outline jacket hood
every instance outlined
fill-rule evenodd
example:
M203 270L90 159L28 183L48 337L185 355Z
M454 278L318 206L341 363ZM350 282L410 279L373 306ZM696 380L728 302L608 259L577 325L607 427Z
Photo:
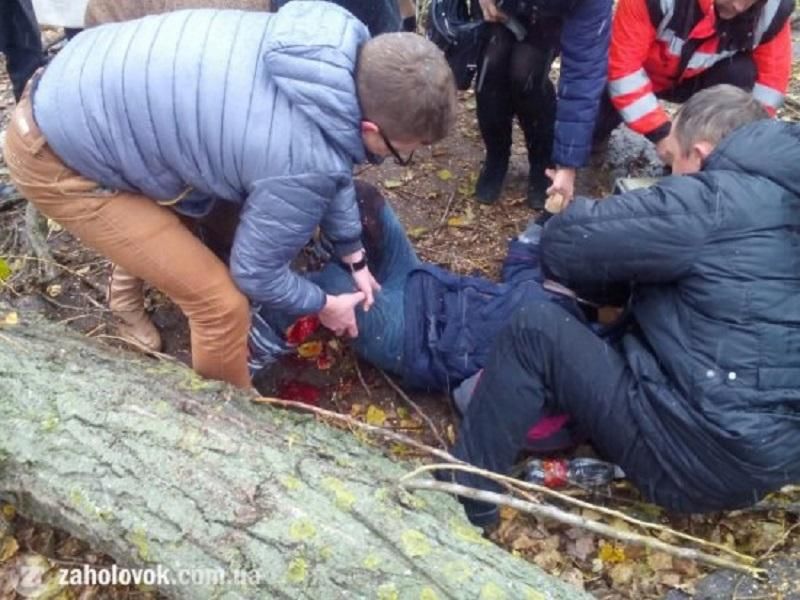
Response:
M332 144L338 146L356 162L362 162L366 156L360 131L361 115L355 77L359 49L370 37L367 28L347 11L330 2L313 2L297 0L289 3L270 19L263 53L267 75L294 106L314 122L326 135Z
M800 134L800 125L771 119L764 119L741 127L722 140L707 159L703 170L735 170L767 178L796 195L800 196Z

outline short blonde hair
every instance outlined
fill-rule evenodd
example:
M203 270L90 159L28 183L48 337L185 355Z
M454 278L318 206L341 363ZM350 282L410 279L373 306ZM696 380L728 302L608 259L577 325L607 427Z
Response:
M388 138L396 141L433 143L445 137L454 125L456 110L456 95L453 74L440 49L422 36L412 33L388 33L377 36L366 43L360 51L356 77L358 94L364 120L374 121Z

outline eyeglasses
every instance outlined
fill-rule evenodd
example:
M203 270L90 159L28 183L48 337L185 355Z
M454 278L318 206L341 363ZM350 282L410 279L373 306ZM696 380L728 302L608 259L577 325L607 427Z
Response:
M414 154L413 150L406 159L402 158L398 151L392 144L381 128L378 128L378 130L384 143L389 150L393 157L396 163L401 166L407 166L411 164Z

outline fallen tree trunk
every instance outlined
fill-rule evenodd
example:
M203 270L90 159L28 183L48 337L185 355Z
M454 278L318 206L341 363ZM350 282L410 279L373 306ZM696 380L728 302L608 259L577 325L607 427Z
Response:
M584 594L484 540L466 521L456 500L439 494L399 492L394 483L414 465L388 459L380 449L363 444L348 432L333 429L310 417L252 404L246 395L219 384L202 381L180 365L138 357L95 344L41 319L16 323L12 317L0 326L0 494L28 516L63 529L115 558L121 568L159 567L170 573L170 583L159 590L173 598L377 598L382 599L487 598L582 598ZM228 580L200 586L196 570L187 576L188 569L228 573ZM1 325L8 311L0 310Z

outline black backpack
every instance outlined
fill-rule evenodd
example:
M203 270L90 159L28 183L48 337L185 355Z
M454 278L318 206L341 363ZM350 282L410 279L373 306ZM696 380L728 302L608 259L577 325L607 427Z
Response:
M467 0L431 0L426 29L428 38L444 51L445 57L453 72L457 88L462 91L469 88L478 69L478 65L487 36L487 28L476 1L470 4Z

